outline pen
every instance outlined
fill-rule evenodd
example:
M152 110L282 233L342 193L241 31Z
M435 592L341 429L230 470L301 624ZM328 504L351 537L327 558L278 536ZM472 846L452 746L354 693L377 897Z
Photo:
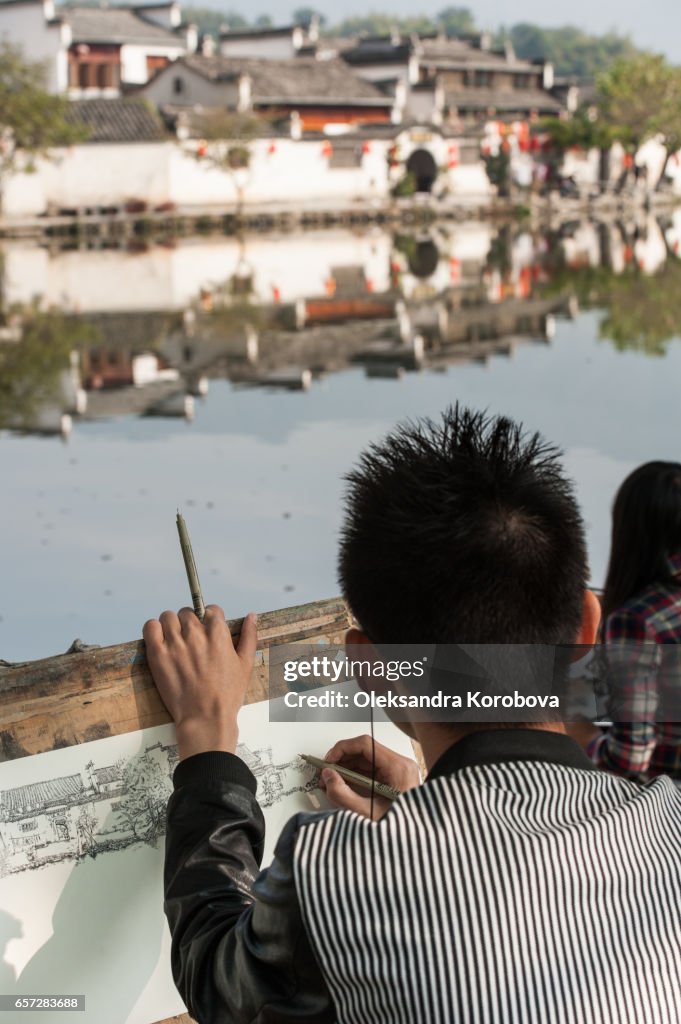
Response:
M375 794L391 800L397 799L401 795L400 791L384 783L379 782L354 771L309 755L299 755L303 761L319 770L329 768L337 772L346 780L369 790L373 789Z
M195 614L203 623L205 615L205 607L189 535L184 518L178 511L176 520L182 553L186 570Z

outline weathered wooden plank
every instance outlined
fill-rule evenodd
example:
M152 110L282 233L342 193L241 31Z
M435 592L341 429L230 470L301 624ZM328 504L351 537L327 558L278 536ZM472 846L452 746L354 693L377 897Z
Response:
M165 723L170 720L154 685L147 664L142 640L0 668L0 762ZM247 696L248 704L268 697L267 651L270 646L315 637L324 637L336 642L350 622L346 606L340 597L260 614L258 625L259 653ZM231 635L238 639L243 619L229 620Z

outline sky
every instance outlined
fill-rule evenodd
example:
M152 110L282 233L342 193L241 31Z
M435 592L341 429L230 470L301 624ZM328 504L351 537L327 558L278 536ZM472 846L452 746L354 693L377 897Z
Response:
M665 53L670 60L681 62L681 0L648 0L647 4L638 0L572 0L568 3L551 4L543 0L453 0L326 0L221 0L194 0L195 4L237 11L250 18L259 13L268 13L277 22L287 21L296 6L311 5L336 21L344 17L375 11L393 12L397 15L412 15L423 11L432 15L447 6L469 6L481 27L491 29L528 20L546 26L558 26L569 23L594 33L601 33L613 29L623 34L630 34L637 46Z

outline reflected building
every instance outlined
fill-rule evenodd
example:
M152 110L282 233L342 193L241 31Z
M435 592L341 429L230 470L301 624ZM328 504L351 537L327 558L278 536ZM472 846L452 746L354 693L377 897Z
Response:
M196 398L207 394L211 379L224 378L241 387L307 390L321 376L360 366L369 377L397 378L408 372L445 370L448 366L510 355L518 344L551 342L556 316L575 316L576 304L570 278L591 267L617 274L634 265L642 274L654 274L679 244L681 221L659 225L652 217L631 228L587 222L565 225L550 237L516 225L495 226L486 222L446 223L414 236L378 230L317 232L290 237L198 238L143 246L141 251L72 249L65 252L10 242L4 253L4 299L6 308L17 308L38 296L46 308L59 307L74 325L87 323L95 340L73 349L68 366L61 370L51 401L42 405L31 422L0 421L6 427L66 434L73 421L122 416L193 417ZM16 323L3 326L0 345L20 345Z

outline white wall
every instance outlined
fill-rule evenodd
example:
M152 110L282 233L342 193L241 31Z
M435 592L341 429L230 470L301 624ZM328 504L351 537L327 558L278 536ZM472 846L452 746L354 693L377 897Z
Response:
M186 209L235 206L240 200L246 208L250 205L279 207L304 203L307 207L380 203L388 199L390 187L387 156L390 140L372 140L358 167L331 169L328 150L334 140L258 139L250 144L251 160L249 168L233 172L220 170L196 158L197 141L124 144L83 144L55 152L53 160L40 160L36 174L18 174L9 178L4 197L4 215L9 218L42 214L50 208L67 209L120 205L130 200L143 200L152 208L169 202ZM402 160L407 160L410 150L418 145L431 146L437 166L445 168L438 178L436 192L461 200L480 201L493 192L481 163L447 166L454 143L434 133L427 144L412 140L400 147Z
M45 62L48 69L48 88L51 93L58 93L65 91L68 85L67 49L69 40L62 37L71 33L60 25L47 25L46 13L41 0L36 2L21 4L0 4L0 38L21 47L28 58L34 61ZM47 14L51 16L48 7Z
M235 108L239 94L236 85L232 83L213 84L205 78L180 63L169 67L155 77L143 91L143 95L155 105L160 106L171 104L178 105L227 106ZM174 92L174 80L179 77L185 85L183 91L180 95Z
M223 55L229 57L241 57L284 60L293 59L297 53L293 33L291 35L265 36L255 36L251 38L236 39L222 38L219 43L219 52Z
M376 294L390 289L391 234L376 228L360 235L349 232L318 232L277 237L253 235L242 242L235 238L206 238L179 242L175 248L155 246L142 253L109 250L56 252L52 254L27 242L9 242L6 247L4 286L8 303L26 303L40 296L45 305L55 305L71 312L87 313L125 311L182 310L198 298L201 289L221 289L236 273L252 275L255 301L291 303L301 299L325 294L326 285L338 267L362 267Z
M148 46L133 44L124 44L121 48L121 77L123 82L135 84L143 84L147 82L149 77L147 70L146 60L147 56L161 56L173 61L185 53L185 47L178 42L178 46Z
M187 142L184 153L179 147L173 154L170 171L170 190L172 198L178 205L215 204L237 202L240 187L244 203L258 204L307 203L311 205L331 200L350 203L384 199L388 194L387 155L388 144L384 140L372 142L370 152L364 156L360 168L331 169L324 148L330 144L319 139L297 141L286 138L272 140L260 139L251 144L251 166L246 170L232 174L212 168L191 156L197 143Z

